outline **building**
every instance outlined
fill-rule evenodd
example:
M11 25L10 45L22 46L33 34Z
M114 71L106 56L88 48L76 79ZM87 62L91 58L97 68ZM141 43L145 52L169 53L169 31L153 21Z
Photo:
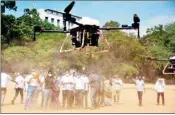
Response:
M39 9L37 10L41 19L44 20L48 21L50 23L54 24L56 26L60 26L58 27L63 28L63 12L56 11L51 9ZM100 26L98 25L100 24L99 21L88 17L81 17L73 15L72 15L75 19L76 17L76 21L83 24L96 25ZM70 29L76 27L78 26L76 24L68 23L67 24L67 28Z
M49 9L39 9L37 10L41 19L44 20L48 21L50 23L54 24L56 26L60 26L58 27L63 28L63 12L61 12ZM74 18L76 18L76 21L79 21L83 18L78 16L73 15ZM74 25L75 24L70 24L72 23L68 24L67 22L67 27L70 27Z

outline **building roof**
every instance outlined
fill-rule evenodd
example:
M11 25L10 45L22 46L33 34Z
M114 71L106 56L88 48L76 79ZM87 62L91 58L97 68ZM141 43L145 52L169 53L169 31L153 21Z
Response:
M63 12L60 12L55 10L49 9L45 9L45 11L51 11L56 13L63 14ZM79 18L81 19L83 17L72 15L72 17Z

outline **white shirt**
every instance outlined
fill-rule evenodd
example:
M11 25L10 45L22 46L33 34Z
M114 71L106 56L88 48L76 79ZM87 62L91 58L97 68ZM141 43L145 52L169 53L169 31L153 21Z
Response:
M114 89L119 90L121 90L121 87L123 83L121 79L113 79L112 84Z
M162 83L159 82L160 79L158 79L155 85L155 88L158 93L164 92L165 88L165 84L164 79Z
M37 79L33 78L33 75L29 75L25 78L25 82L28 82L30 80L30 82L29 83L28 86L36 86L37 87L39 85ZM32 78L32 79L31 78ZM31 80L30 79L31 79Z
M83 89L81 90L85 89L85 84L84 80L82 76L79 76L75 78L74 81L75 85L75 89L78 90Z
M13 79L9 76L9 75L5 73L1 73L1 88L7 88L8 82Z
M61 80L61 82L63 85L63 89L61 90L73 90L74 84L73 86L74 82L73 77L67 74L68 75L63 76ZM65 84L64 85L64 83L65 83Z
M24 78L20 75L16 77L15 80L16 81L15 88L22 88L23 90L25 81Z
M144 89L144 81L142 80L136 80L136 87L137 91L142 91L143 93Z
M84 87L85 91L88 91L89 87L89 78L87 76L83 75L83 79L85 84L85 89Z
M61 87L61 77L58 77L57 79L57 83L58 87Z

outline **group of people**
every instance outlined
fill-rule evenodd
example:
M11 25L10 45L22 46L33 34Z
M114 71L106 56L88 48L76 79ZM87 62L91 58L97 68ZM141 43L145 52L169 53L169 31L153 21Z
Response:
M1 72L1 104L3 104L7 90L8 82L11 81L15 83L15 95L11 102L13 104L15 104L15 101L19 94L20 94L21 98L21 103L25 102L24 103L24 109L27 110L32 107L36 107L39 97L40 93L41 95L41 99L40 103L42 108L47 111L47 108L56 108L60 107L65 108L88 108L88 97L90 97L91 104L93 109L102 106L115 104L120 102L120 93L123 85L123 81L120 79L119 75L114 75L110 80L109 84L111 89L112 89L110 95L106 95L105 87L106 87L104 83L105 77L101 75L97 74L88 74L83 71L82 72L78 72L72 69L73 70L66 71L63 73L55 74L51 69L47 72L41 71L37 71L33 70L30 74L25 77L23 75L19 73L15 73L15 80L12 79L7 73L3 72ZM165 105L164 98L165 81L163 78L159 78L155 84L155 88L157 92L157 104L159 104L160 96L162 97L162 104ZM139 106L142 106L142 96L145 89L145 85L143 77L139 77L135 79L132 80L135 82L138 96L139 104ZM26 97L24 102L24 100L24 90L26 93ZM105 97L110 97L111 95L111 99Z

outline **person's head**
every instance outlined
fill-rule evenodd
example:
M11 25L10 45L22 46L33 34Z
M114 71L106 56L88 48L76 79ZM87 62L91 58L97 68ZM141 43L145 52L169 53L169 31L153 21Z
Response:
M163 80L162 79L158 79L158 81L161 85L163 82Z
M146 77L142 76L142 80L145 80L145 78Z
M71 69L70 72L71 75L75 76L76 72L76 70L75 69Z
M69 75L69 71L66 71L65 74L66 76Z
M21 74L18 72L15 74L18 76Z
M139 76L138 79L141 80L142 80L142 76Z
M119 75L116 74L114 77L115 79L119 79Z

